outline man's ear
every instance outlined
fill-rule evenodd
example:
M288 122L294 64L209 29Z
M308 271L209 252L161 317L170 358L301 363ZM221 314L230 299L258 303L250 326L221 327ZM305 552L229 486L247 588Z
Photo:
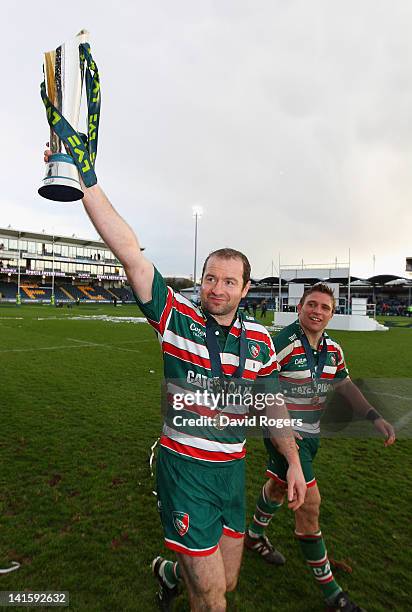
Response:
M246 297L247 294L249 290L251 285L251 281L249 280L246 284L242 291L241 297L243 298Z
M299 304L298 302L297 309L298 314L300 314L301 310L302 310L302 306L300 302Z

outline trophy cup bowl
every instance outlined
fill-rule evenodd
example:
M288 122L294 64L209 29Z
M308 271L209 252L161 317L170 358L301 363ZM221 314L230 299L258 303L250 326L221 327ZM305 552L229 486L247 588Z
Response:
M89 42L89 33L83 29L74 39L59 46L56 50L45 53L44 66L47 94L51 102L76 131L78 126L84 75L83 65L79 62L79 44ZM46 165L45 176L38 191L41 196L50 200L64 202L80 200L84 194L81 186L79 172L72 157L68 152L63 142L51 128L50 133L50 143L51 155Z

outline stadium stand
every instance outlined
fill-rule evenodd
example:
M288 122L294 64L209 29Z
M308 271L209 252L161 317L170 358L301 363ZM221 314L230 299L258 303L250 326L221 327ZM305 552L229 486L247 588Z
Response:
M104 303L113 302L114 298L120 302L134 302L132 293L125 288L104 288L99 286L87 285L74 285L66 283L60 284L56 283L54 287L54 292L55 302L64 303L80 301L81 302L99 302ZM25 280L20 285L21 297L23 301L32 302L50 302L52 295L52 288L50 284L46 285ZM0 299L15 301L18 288L17 283L0 281Z
M120 298L112 291L112 287L121 287L126 280L125 272L120 263L101 240L82 239L75 236L60 236L13 229L14 228L0 228L0 301L16 302L17 293L23 303L44 303L48 302L63 303L82 302L109 303Z
M114 297L107 291L101 287L89 285L76 285L62 284L58 286L65 295L65 300L70 299L74 301L78 299L81 301L111 301Z
M76 299L71 291L70 289L69 291L69 286L65 287L67 286L59 285L58 289L60 293L61 294L59 299L63 301L68 301L66 300L75 301L75 299ZM70 288L71 290L71 285Z
M13 229L9 227L0 229L0 301L5 302L16 302L17 293L23 303L42 303L53 302L63 304L92 302L97 303L134 303L132 291L127 285L125 271L120 263L101 240L82 239L75 236L60 236ZM281 310L295 311L295 291L290 291L292 285L301 285L302 290L318 280L338 285L339 297L337 312L343 314L350 310L349 298L364 298L370 306L379 314L398 315L412 312L412 280L394 275L376 275L366 279L350 276L350 291L348 285L348 274L342 276L344 268L302 266L301 268L290 270L288 266L281 269L279 297L279 277L272 276L261 279L253 279L247 298L250 306L265 304L270 309L278 308L280 300ZM193 297L192 281L185 277L169 278L169 283L189 299ZM412 271L412 258L407 258L406 271Z
M10 299L11 299L15 300L17 292L17 283L11 282L1 282L0 280L0 294L1 298Z
M98 290L98 289L91 286L80 286L77 288L80 293L82 293L85 298L89 300L94 300L101 301L105 299Z
M63 291L63 289L57 285L55 287L55 301L57 302L61 302L74 301L73 298Z
M134 302L134 298L132 293L131 290L130 290L125 287L121 287L123 288L111 288L110 291L117 299L123 302Z
M33 301L46 301L50 302L52 293L52 290L50 286L45 286L39 285L35 283L22 283L21 286L22 297L27 298Z

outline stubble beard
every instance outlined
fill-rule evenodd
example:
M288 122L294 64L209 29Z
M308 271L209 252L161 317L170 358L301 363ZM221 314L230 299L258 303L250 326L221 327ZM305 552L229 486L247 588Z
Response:
M206 300L201 300L202 309L212 315L223 316L230 314L235 308L233 304L223 303L225 304L214 304Z

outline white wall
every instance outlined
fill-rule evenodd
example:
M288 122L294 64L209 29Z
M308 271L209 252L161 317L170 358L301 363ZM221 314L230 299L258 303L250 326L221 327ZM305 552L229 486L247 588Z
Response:
M305 286L303 283L290 283L288 286L288 304L296 306L299 302L304 292Z
M388 328L369 317L360 315L343 315L335 314L329 323L326 329L335 330L358 331L387 331ZM291 312L282 312L274 311L274 326L285 327L293 322L297 319L297 313Z
M352 301L352 304L351 311L353 315L361 315L365 316L367 313L367 299L365 298L352 298L351 303Z

